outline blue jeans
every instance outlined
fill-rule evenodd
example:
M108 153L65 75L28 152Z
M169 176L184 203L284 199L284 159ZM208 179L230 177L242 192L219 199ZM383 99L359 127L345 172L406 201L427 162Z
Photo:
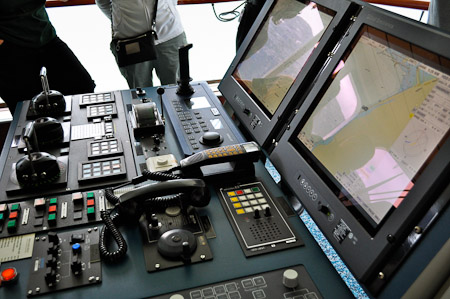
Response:
M154 68L162 85L172 84L176 84L179 73L179 58L178 51L179 47L183 46L187 43L185 32L176 37L163 43L156 45L157 60L147 61L124 67L119 67L121 73L127 81L129 88L144 87L149 87L153 86L153 80L152 73ZM117 60L117 54L112 42L111 45L111 50Z

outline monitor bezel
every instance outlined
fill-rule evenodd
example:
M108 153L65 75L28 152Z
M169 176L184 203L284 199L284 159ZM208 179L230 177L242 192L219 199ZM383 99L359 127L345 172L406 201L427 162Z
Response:
M271 0L266 2L264 6L237 52L235 57L218 87L221 93L234 110L234 113L240 122L241 126L250 136L254 140L266 150L268 150L273 140L283 128L289 118L292 118L294 112L300 105L302 101L292 101L299 98L294 94L298 93L306 95L309 88L312 84L314 79L319 73L328 56L339 40L342 34L346 29L351 20L351 16L355 13L358 8L356 4L346 0L318 0L314 2L335 12L336 13L328 27L321 37L321 41L312 53L272 117L270 118L263 110L251 97L237 81L232 75L245 55L253 40L257 35L266 18L266 15L270 12L277 1ZM255 126L255 116L261 121Z
M437 199L449 183L447 178L450 173L450 137L445 141L437 154L425 169L404 201L382 223L380 227L373 236L361 225L326 184L323 179L309 163L310 157L301 155L294 145L298 130L304 123L314 109L323 92L330 77L342 58L350 47L364 25L371 26L445 58L450 62L450 35L435 28L372 6L367 6L362 9L337 50L319 79L309 93L299 111L290 124L291 129L286 131L269 157L281 175L283 180L303 205L331 244L358 280L365 286L380 279L379 274L384 266L389 263L390 254L400 246L408 234L412 231L419 218L423 216L433 203L429 198ZM347 235L341 243L332 235L338 224L342 226L341 219L350 228L353 237L351 241ZM331 210L334 218L330 220L323 212L319 211L319 201ZM319 196L314 202L306 191L307 186ZM392 277L384 277L386 283Z

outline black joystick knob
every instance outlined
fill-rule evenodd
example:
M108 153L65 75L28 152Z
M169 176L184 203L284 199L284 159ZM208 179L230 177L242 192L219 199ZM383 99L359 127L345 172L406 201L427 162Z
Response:
M47 284L47 285L51 286L55 284L56 283L56 279L57 277L55 269L51 268L53 267L48 267L47 266L45 275L44 277Z
M190 84L191 79L189 73L189 64L188 53L189 49L193 46L192 44L188 44L179 48L179 53L180 73L180 77L178 80L178 88L176 92L177 94L181 95L188 96L194 93L195 92L191 85Z
M59 237L56 232L49 232L47 236L49 242L50 242L56 245L60 243Z
M259 209L255 209L254 212L254 219L260 219L261 218L260 211Z
M32 99L32 107L38 115L58 115L65 111L66 107L66 102L62 93L54 90L50 90L47 77L47 71L45 67L42 67L40 74L43 91Z
M53 182L59 178L61 171L56 157L48 153L42 152L33 152L28 155L23 157L17 162L16 167L16 174L18 182L22 185L27 186L37 186Z
M223 136L222 136L217 132L206 132L199 140L200 143L205 145L212 146L221 144L223 141Z
M177 259L181 259L186 262L190 260L190 256L194 253L197 248L196 238L192 232L182 229L174 229L164 233L159 239L157 244L158 252L163 256L167 258Z
M50 117L42 117L35 120L33 124L37 140L39 145L42 146L53 144L61 143L64 138L64 131L60 122L54 118Z

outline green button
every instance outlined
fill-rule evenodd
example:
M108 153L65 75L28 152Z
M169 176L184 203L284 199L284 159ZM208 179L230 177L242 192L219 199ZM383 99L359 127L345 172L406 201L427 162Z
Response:
M16 220L10 220L9 222L8 220L7 227L10 228L16 227Z
M87 210L87 214L91 214L95 213L95 211L94 207L89 207Z
M0 221L4 220L4 213L0 213Z
M12 205L11 206L11 211L15 211L19 210L20 206L19 204L14 204Z
M87 196L88 199L93 198L95 197L94 192L89 192L88 191Z
M51 221L56 220L56 214L54 213L50 213L48 216L48 221Z
M260 191L259 187L254 187L250 189L254 192L259 192Z
M57 198L51 198L50 200L50 204L57 204Z

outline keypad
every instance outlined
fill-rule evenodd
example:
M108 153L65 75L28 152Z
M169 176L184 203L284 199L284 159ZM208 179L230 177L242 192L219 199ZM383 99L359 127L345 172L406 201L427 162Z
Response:
M109 139L105 140L102 140L89 142L88 145L88 157L108 156L118 154L123 152L120 142L116 139Z
M89 106L87 108L88 113L87 116L89 118L93 118L112 115L116 115L117 113L116 107L114 103L110 103L110 104L99 105Z
M229 146L225 146L216 148L208 149L204 151L208 158L213 158L243 154L244 150L241 145L231 145Z
M224 194L231 204L230 207L233 207L235 213L239 215L248 213L252 213L256 210L264 211L267 208L271 208L266 198L262 192L260 187L256 185L250 185L244 188L239 188L228 190Z
M96 94L90 94L82 95L80 103L81 107L83 105L98 104L103 103L114 102L114 99L111 93L98 93Z
M96 179L113 176L122 175L126 173L123 157L116 157L118 158L113 158L91 161L82 162L79 166L79 180L85 180Z

